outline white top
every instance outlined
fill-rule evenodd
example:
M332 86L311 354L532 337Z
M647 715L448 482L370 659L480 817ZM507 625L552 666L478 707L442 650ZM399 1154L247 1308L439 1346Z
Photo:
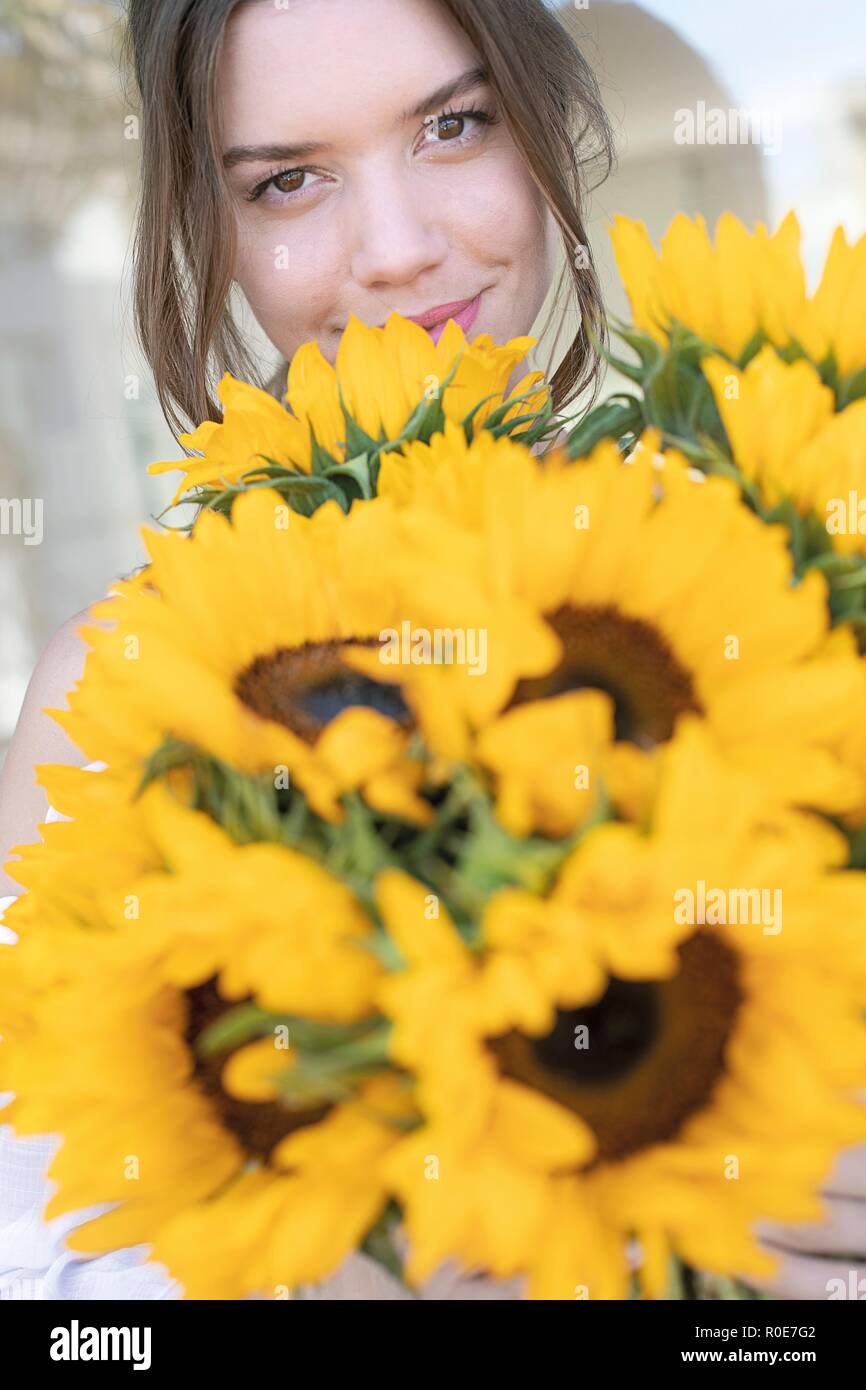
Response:
M45 1177L45 1170L60 1143L59 1135L18 1137L9 1125L0 1123L0 1299L126 1300L179 1299L183 1289L162 1264L149 1260L150 1246L139 1245L96 1256L83 1255L64 1248L65 1235L81 1223L113 1208L110 1202L67 1213L46 1223L42 1213L56 1185ZM368 1301L512 1299L520 1296L514 1284L484 1279L458 1278L453 1268L444 1264L417 1294L400 1285L379 1264L360 1252L350 1254L336 1272L320 1283L303 1287L302 1297L314 1300L364 1300ZM17 935L2 924L3 913L18 895L0 897L0 950L16 943ZM69 819L49 806L45 822ZM12 1097L12 1092L0 1092L0 1116ZM106 765L99 761L86 764L88 770L98 771Z

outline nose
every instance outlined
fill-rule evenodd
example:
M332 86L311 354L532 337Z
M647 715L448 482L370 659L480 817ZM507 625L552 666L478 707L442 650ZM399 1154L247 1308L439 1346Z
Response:
M410 285L445 260L449 247L448 239L441 223L441 208L433 206L411 171L392 167L384 172L381 167L376 173L369 171L362 184L356 184L352 212L347 221L351 243L351 269L355 283L373 292L385 292L391 288ZM408 310L425 307L414 302L402 306Z

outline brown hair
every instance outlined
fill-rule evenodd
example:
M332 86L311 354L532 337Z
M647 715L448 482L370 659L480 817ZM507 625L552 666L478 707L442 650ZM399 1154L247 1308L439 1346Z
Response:
M137 334L153 373L161 408L173 432L222 415L213 387L224 371L271 390L285 379L285 367L265 381L227 304L233 279L235 229L223 175L217 118L216 77L226 21L242 0L127 0L126 61L134 73L141 101L141 182L134 246L134 309ZM566 253L566 268L582 322L551 382L556 410L591 385L597 390L600 364L594 340L605 341L603 300L583 221L588 169L600 166L605 178L613 158L612 134L594 75L570 36L542 0L439 0L463 28L478 51L507 126L560 229Z

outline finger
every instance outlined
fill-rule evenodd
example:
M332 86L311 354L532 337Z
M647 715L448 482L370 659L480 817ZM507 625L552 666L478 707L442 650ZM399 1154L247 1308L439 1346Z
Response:
M841 1153L829 1179L824 1185L822 1190L827 1193L837 1194L845 1196L866 1198L866 1145L860 1145Z
M481 1275L470 1277L462 1274L447 1262L423 1286L420 1296L425 1301L519 1301L527 1297L524 1278L502 1279Z
M460 1265L456 1260L445 1259L425 1281L417 1292L417 1297L427 1301L468 1301L477 1300L494 1301L523 1300L526 1296L526 1283L522 1275L509 1279L493 1278L482 1270L468 1269ZM408 1259L410 1248L408 1237L403 1226L399 1225L393 1232L393 1240L404 1262Z
M834 1197L826 1203L826 1218L820 1222L795 1225L791 1224L762 1223L758 1228L758 1235L772 1246L776 1245L801 1253L840 1255L850 1254L856 1258L866 1258L866 1201L848 1198Z
M866 1264L826 1259L815 1256L784 1254L774 1275L767 1279L758 1279L752 1276L744 1277L740 1281L775 1298L812 1301L847 1298L866 1299Z
M301 1289L301 1297L309 1301L400 1301L413 1300L417 1295L394 1279L383 1266L358 1250L348 1255L338 1269L318 1283L303 1285Z

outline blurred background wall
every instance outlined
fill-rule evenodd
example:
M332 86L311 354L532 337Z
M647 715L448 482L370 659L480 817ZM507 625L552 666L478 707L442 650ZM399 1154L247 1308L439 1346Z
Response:
M4 499L43 499L41 543L0 528L0 759L11 735L35 659L58 624L102 595L111 581L144 558L137 529L163 508L175 482L146 476L147 462L183 455L159 413L149 376L134 343L129 302L130 236L137 189L138 131L135 109L117 67L122 8L108 0L0 0L0 506ZM729 0L723 5L696 4L693 0L597 0L557 4L549 1L597 71L617 136L618 164L611 178L593 194L590 233L613 313L626 312L605 228L615 211L642 218L657 241L676 211L701 212L711 225L726 207L750 224L762 219L775 226L790 206L800 215L808 271L814 280L837 222L853 237L866 230L866 6L851 0ZM766 114L782 137L762 144L677 144L674 138L676 112L700 105ZM555 345L549 332L535 351L536 365L547 367Z

